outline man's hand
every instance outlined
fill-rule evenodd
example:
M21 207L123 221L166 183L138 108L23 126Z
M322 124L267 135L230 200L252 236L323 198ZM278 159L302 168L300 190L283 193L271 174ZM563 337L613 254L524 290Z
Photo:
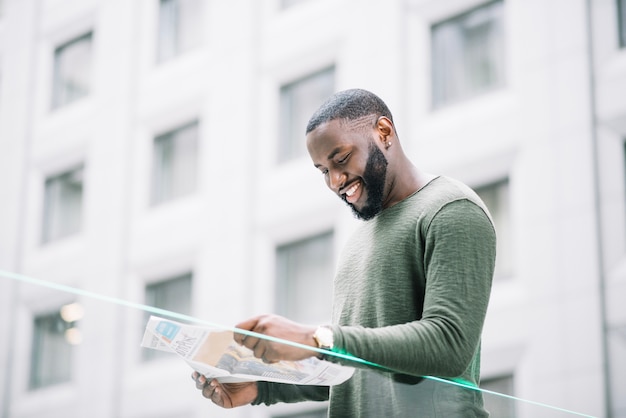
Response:
M202 395L206 398L211 400L215 404L224 408L233 408L249 404L257 398L258 391L256 382L228 383L220 383L215 379L209 381L202 375L194 370L192 377L196 383L196 388L202 391Z
M317 345L313 337L316 327L297 323L277 315L261 315L242 322L236 326L236 328L270 336L317 348ZM238 333L235 333L234 338L236 342L250 349L254 352L255 357L260 358L267 363L272 363L283 360L296 361L314 356L318 353L309 350Z

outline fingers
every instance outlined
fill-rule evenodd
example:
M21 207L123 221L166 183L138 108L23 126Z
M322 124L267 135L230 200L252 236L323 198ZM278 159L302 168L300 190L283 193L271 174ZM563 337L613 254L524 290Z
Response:
M259 345L263 340L257 337L251 336L244 336L244 337L239 344L248 348L254 351ZM241 335L243 334L239 334L237 335Z
M255 347L252 349L256 358L259 358L264 359L265 349L265 344L263 344L259 342L260 343L257 343Z
M271 352L271 343L266 340L255 336L238 333L234 333L234 338L237 343L253 351L255 357L261 359L266 363L275 363L277 360L272 357L275 357L268 354ZM251 318L236 325L236 329L246 330L258 333L264 333L266 329L264 321L267 321L268 315L263 315Z
M266 340L251 336L245 336L241 343L244 346L253 351L254 356L261 359L266 363L273 363L277 362L272 353L272 343Z
M234 340L239 344L253 351L255 357L260 358L267 363L271 363L264 355L266 351L266 341L254 336L240 333L234 333ZM260 317L255 317L235 325L237 329L246 330L256 332L256 327L258 326Z
M286 319L277 315L266 314L254 317L240 323L236 325L236 328L242 331L251 331L254 335L239 333L234 333L234 340L239 344L253 351L255 357L261 359L267 363L274 363L281 360L298 360L316 355L315 353L298 347L294 347L273 340L274 338L291 341L312 346L316 346L312 336L314 332L314 327L300 324ZM261 334L268 337L274 337L271 339L263 338Z
M206 377L202 375L197 372L193 372L192 377L196 383L196 388L201 390L202 396L210 400L217 405L223 407L228 407L228 405L225 405L225 394L222 387L217 380L213 379L210 381L208 383Z
M209 382L208 383L206 377L196 371L194 371L191 377L195 380L197 389L201 390L204 397L211 399L214 395L217 383L214 379Z
M202 375L196 371L194 371L191 376L194 381L195 381L196 387L197 389L202 390L206 384L206 378Z
M237 343L245 346L249 348L253 348L258 342L258 338L256 337L238 333L234 333L234 338ZM242 330L253 331L256 327L258 323L260 317L253 317L236 325L235 327Z
M202 395L206 398L211 400L211 401L219 406L224 407L224 400L222 397L222 391L220 387L218 382L214 379L206 385L202 391Z

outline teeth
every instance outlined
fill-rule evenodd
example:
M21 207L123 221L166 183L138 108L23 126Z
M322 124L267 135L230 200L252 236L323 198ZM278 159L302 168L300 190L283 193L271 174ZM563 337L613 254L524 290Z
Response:
M357 183L351 187L346 191L346 195L349 197L353 195L356 191L358 188L359 184Z

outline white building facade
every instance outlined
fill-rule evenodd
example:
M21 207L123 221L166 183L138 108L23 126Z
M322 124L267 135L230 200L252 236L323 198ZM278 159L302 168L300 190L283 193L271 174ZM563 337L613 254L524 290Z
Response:
M309 324L330 321L332 272L343 243L358 223L326 186L304 151L304 128L311 113L330 93L349 88L367 88L384 98L393 113L402 146L421 169L458 178L476 189L491 209L499 236L496 275L483 337L482 373L484 388L594 416L626 417L626 112L626 1L622 0L259 0L4 0L0 2L0 266L0 360L1 417L310 417L325 416L325 403L222 410L200 396L185 365L170 356L155 356L138 347L146 315L133 303L154 306L227 326L258 313L275 312ZM539 416L529 403L490 397L496 416ZM45 280L55 286L34 285L23 277Z

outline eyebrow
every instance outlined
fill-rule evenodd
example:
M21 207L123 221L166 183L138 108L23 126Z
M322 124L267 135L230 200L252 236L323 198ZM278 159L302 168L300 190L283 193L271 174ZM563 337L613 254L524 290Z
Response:
M332 160L340 151L341 153L341 148L339 145L338 147L334 148L327 157L327 160ZM318 168L322 165L320 164L314 164L315 167Z
M337 147L333 149L329 155L328 154L327 160L331 160L332 159L341 151L341 147Z

